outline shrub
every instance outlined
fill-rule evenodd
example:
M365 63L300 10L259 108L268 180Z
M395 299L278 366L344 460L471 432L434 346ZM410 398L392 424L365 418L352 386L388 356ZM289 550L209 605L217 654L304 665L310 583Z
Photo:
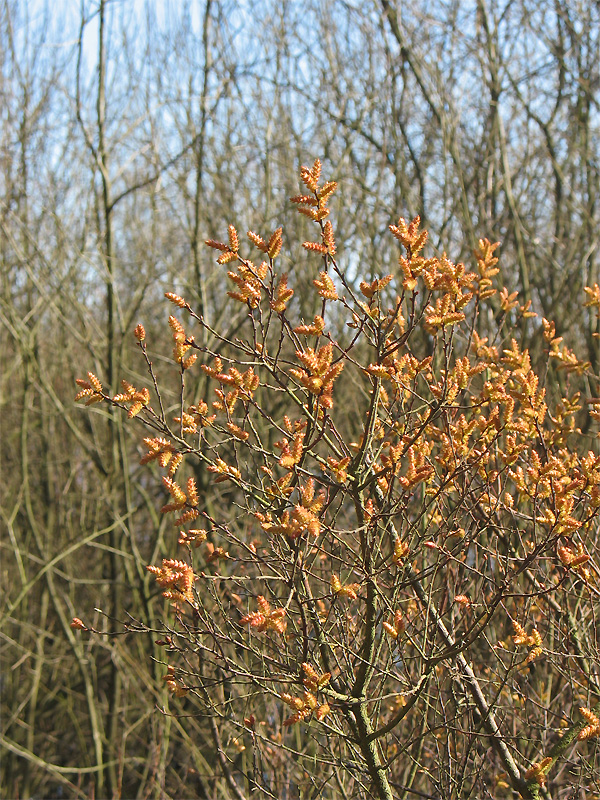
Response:
M312 320L298 320L294 292L282 268L282 228L265 237L251 231L244 249L232 224L225 241L208 241L227 277L232 305L245 310L237 329L227 335L176 294L166 294L181 315L169 317L177 379L174 412L155 373L141 324L134 331L150 375L150 390L124 382L120 393L112 397L93 374L80 381L79 401L116 405L146 426L142 462L160 469L167 501L160 511L172 516L180 545L159 564L148 566L166 601L162 631L167 686L181 701L181 714L207 713L220 765L235 797L257 789L271 797L480 797L513 792L537 798L548 779L563 787L592 779L600 713L596 625L597 521L600 504L600 459L590 427L600 416L600 400L593 398L594 378L548 323L504 288L497 289L497 244L480 240L472 270L442 255L425 255L427 236L418 219L389 226L400 248L398 273L352 281L337 255L329 204L337 184L321 180L319 160L300 172L306 194L291 198L317 234L303 244L314 290ZM519 343L527 325L545 350L534 370L529 352ZM600 308L600 289L586 289L588 307Z

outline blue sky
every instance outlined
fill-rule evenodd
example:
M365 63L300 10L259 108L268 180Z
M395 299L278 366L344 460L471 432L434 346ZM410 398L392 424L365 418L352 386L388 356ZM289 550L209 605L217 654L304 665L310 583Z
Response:
M21 10L22 24L16 24L15 36L28 35L25 20L28 19L30 29L34 31L46 30L46 48L73 48L78 41L82 3L78 0L28 0ZM180 15L182 8L188 5L191 30L196 34L200 33L204 3L199 0L192 0L188 4L182 0L108 0L106 8L106 20L108 29L122 19L132 34L136 22L142 22L145 15L150 12L155 19L159 29L167 28L169 19ZM84 0L83 6L85 14L89 21L85 28L83 36L83 52L87 67L92 68L97 59L98 29L97 0ZM35 41L38 37L29 33L30 39Z

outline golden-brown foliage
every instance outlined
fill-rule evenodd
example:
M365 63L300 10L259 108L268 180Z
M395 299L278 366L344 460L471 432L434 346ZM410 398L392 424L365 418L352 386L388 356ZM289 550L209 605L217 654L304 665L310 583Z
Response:
M472 270L443 254L424 256L427 237L418 217L389 226L400 247L397 274L352 282L338 260L329 204L336 182L321 183L321 162L300 171L307 193L291 200L314 223L315 241L303 242L313 279L315 316L311 325L298 319L288 276L275 265L283 258L281 227L267 239L249 231L250 243L269 259L257 264L243 254L235 227L229 225L227 242L208 240L236 288L227 295L247 310L245 322L232 338L219 333L179 295L166 294L188 319L169 318L181 401L176 413L164 413L162 398L123 382L123 393L111 397L94 374L79 382L78 399L121 407L152 431L142 463L156 465L169 498L160 511L174 514L181 554L149 568L168 602L163 616L169 660L166 682L175 695L218 716L264 761L295 751L301 765L311 758L352 793L365 786L372 795L390 800L394 786L460 763L460 786L506 784L525 797L535 797L573 744L598 737L597 629L590 622L597 608L600 455L589 422L598 417L590 365L564 346L551 321L539 321L548 351L536 366L519 341L518 321L536 316L498 281L498 243L480 240ZM198 359L207 384L204 397L188 397L185 376ZM148 366L154 391L159 392L142 326L134 333ZM215 341L209 350L190 331L193 325ZM596 286L585 304L600 307ZM555 386L550 379L561 370L568 378ZM281 701L295 712L282 721ZM579 708L586 722L571 719L571 709Z

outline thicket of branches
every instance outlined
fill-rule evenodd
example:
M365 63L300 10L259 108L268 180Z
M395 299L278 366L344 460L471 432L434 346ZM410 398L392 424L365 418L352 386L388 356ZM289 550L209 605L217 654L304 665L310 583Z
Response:
M374 757L384 760L391 792L465 796L522 789L526 769L550 754L562 727L578 736L579 707L593 710L597 699L595 532L592 485L576 485L587 450L596 450L592 410L599 367L596 312L582 303L598 279L598 10L595 4L480 3L408 8L389 3L264 3L262 15L240 3L177 4L164 12L147 3L143 20L128 4L84 3L79 17L5 0L0 7L3 96L0 181L2 492L2 792L8 796L226 796L261 783L276 796L318 793L323 758L331 762L322 791L341 797L375 792ZM267 353L281 340L278 364L287 377L276 393L273 375L260 374L254 409L262 408L261 424L238 411L250 400L242 396L206 452L184 477L195 477L208 537L194 558L214 556L192 591L214 641L226 633L236 648L191 665L165 652L165 636L123 635L123 621L160 631L167 607L145 565L178 559L160 485L142 464L139 431L107 402L86 413L72 405L72 383L88 369L101 377L108 398L120 391L120 381L154 390L130 333L141 318L164 407L149 403L180 449L191 446L172 423L182 413L180 387L168 383L173 357L163 327L165 290L186 297L198 324L177 315L211 373L186 369L186 404L212 403L220 374L272 368L240 345L261 309L226 294L245 291L241 262L215 266L203 240L222 241L231 222L239 230L284 231L284 248L260 281L265 309L273 303L270 268L294 289L287 328L272 308ZM539 476L558 452L549 495L510 510L516 466L499 462L507 452L507 395L486 400L501 409L486 478L464 453L453 453L460 476L442 487L439 463L448 429L471 414L454 358L494 361L473 343L497 348L501 369L516 374L526 348L551 408L519 459L537 452ZM400 214L429 228L430 258L447 257L477 274L478 237L501 242L503 295L471 299L456 335L426 327L427 284L420 284L413 307L388 224ZM327 492L319 536L335 531L336 550L319 562L312 533L297 537L267 530L287 518L255 519L257 496L282 477L274 444L287 438L291 456L304 420L308 463L294 462L277 514L302 504L311 474ZM301 243L318 240L287 198L298 193L297 168L319 153L338 188L330 201L338 254L322 254L339 296L323 314L313 281L325 267ZM396 717L403 722L362 748L350 696L359 684L339 675L361 673L363 628L351 624L372 606L381 671L355 676L370 686L369 723L377 733ZM594 739L545 766L554 796L596 791ZM404 331L396 323L397 359L410 352L424 367L397 396L375 367L386 368L386 316L404 290ZM360 470L390 470L398 444L403 466L387 489L368 483L374 524L358 518L353 482L331 472L330 457ZM347 361L335 384L334 406L321 403L330 429L303 398L311 368L295 354L309 347L327 369ZM308 706L291 708L307 720L282 730L282 695L299 698L312 680L301 663L333 677L315 696L331 713L308 723ZM243 419L254 424L239 467L243 482L212 484L218 442L230 457ZM543 509L556 513L567 474L579 529L560 530ZM260 631L258 596L286 610L286 635ZM383 428L361 454L360 436L376 385ZM287 604L307 558L306 631ZM247 551L253 534L280 542L272 564ZM416 468L435 470L413 494L404 483L411 445ZM312 636L321 629L332 634L335 667L330 670ZM463 649L491 713L475 700L460 660ZM266 693L243 698L244 680L264 670ZM418 435L420 416L432 432L432 451L401 438ZM489 371L468 376L469 397L482 396ZM384 531L381 546L361 550L361 532ZM176 671L171 682L188 695L174 701L164 679L166 662ZM104 635L82 636L69 626L76 615ZM519 565L515 595L498 578ZM561 445L543 426L573 428ZM545 655L532 660L532 673L517 666L540 645ZM301 752L302 774L278 745ZM325 326L303 340L297 325L318 325ZM490 727L495 719L508 752L503 754ZM191 676L205 670L208 699ZM184 647L198 648L196 618ZM446 386L454 379L460 391L449 401ZM300 402L295 419L288 405L291 394ZM407 640L416 650L399 665ZM238 620L256 621L250 637ZM237 271L241 286L232 285L226 271ZM371 284L391 274L389 285Z
M123 410L146 426L141 465L158 464L166 497L160 513L173 516L180 550L147 567L171 605L153 630L138 619L123 625L123 632L159 636L166 685L176 698L188 698L180 713L207 715L224 779L234 796L371 796L389 800L397 793L460 798L511 789L526 799L544 794L549 772L557 787L592 786L597 772L595 741L600 735L597 631L597 516L600 505L600 455L581 427L600 419L600 400L582 402L581 377L593 380L590 366L565 345L551 321L541 319L545 353L535 368L513 335L520 321L537 316L504 287L497 291L497 245L480 239L474 272L445 256L427 258L419 217L389 226L402 248L396 272L353 287L340 267L329 204L338 184L321 180L321 162L301 169L305 192L290 199L318 229L302 246L319 266L301 305L310 307L311 322L301 320L287 273L281 272L282 227L264 237L250 230L247 236L261 263L249 258L232 224L225 240L207 240L231 284L227 295L247 312L233 335L222 335L181 296L168 292L167 299L191 316L191 325L169 315L179 400L177 411L167 412L142 323L134 330L150 375L142 388L123 380L120 393L110 396L95 373L79 379L77 400ZM587 287L584 307L600 309L600 287ZM75 617L71 626L96 636L104 632ZM496 299L501 316L490 329L486 309ZM201 390L188 379L198 367L205 377ZM225 753L225 739L242 758Z

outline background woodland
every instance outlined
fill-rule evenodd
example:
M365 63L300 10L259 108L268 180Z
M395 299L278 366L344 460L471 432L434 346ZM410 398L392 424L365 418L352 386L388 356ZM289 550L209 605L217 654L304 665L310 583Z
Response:
M234 337L245 312L226 295L226 276L203 240L221 240L232 221L239 231L284 229L284 265L303 316L311 320L311 281L302 247L308 225L287 202L298 190L298 167L319 157L339 188L332 201L339 260L350 279L369 280L397 271L397 248L387 229L392 218L420 216L433 246L470 265L479 237L499 242L503 282L539 315L555 321L557 334L599 373L598 316L581 308L584 287L600 282L600 7L593 0L417 3L268 0L254 2L94 2L50 4L0 0L0 386L1 552L0 795L7 797L228 797L231 790L215 767L211 714L189 713L167 691L161 647L141 635L82 637L69 626L74 615L101 630L117 630L125 617L156 629L165 602L145 566L169 554L161 486L142 465L139 431L103 405L90 412L74 405L75 380L91 369L115 392L122 377L138 386L148 380L131 333L140 320L153 343L155 372L165 370L172 342L164 338L165 291L178 292L214 327ZM539 319L518 319L520 342L535 356L545 348ZM237 763L250 756L234 741L225 741L229 759ZM352 385L335 402L352 404ZM568 781L560 797L580 797ZM206 378L198 371L196 392L202 397ZM298 796L291 779L281 798ZM175 392L163 398L174 409L180 401ZM588 774L580 790L594 791Z

